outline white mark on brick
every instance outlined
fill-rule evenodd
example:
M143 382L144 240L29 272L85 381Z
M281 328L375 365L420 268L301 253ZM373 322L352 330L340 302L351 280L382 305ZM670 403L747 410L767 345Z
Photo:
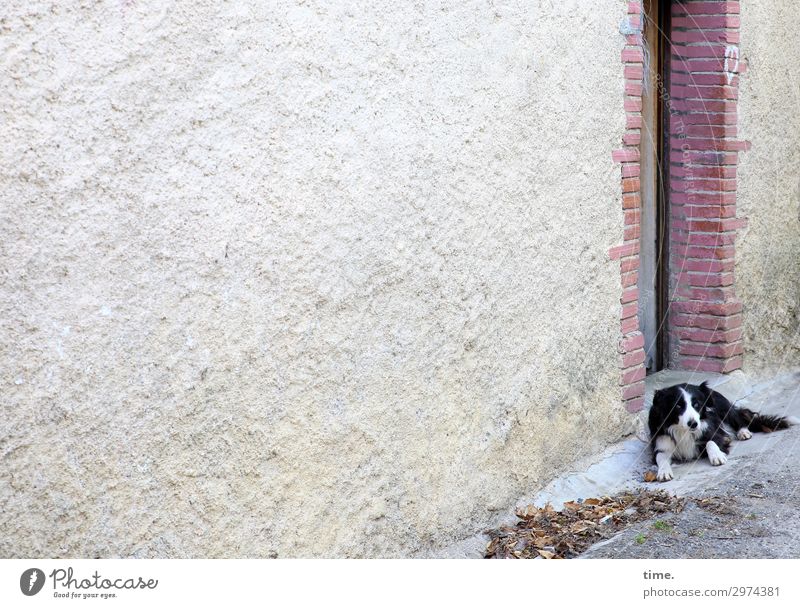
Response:
M737 46L733 45L728 45L726 48L724 58L724 71L728 86L732 83L733 78L738 71L739 63L739 50Z

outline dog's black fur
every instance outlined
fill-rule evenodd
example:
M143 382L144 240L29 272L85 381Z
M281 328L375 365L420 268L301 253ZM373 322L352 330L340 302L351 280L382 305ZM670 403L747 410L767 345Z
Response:
M746 440L751 437L751 432L770 432L788 427L798 422L794 419L760 414L745 408L738 408L721 394L713 390L705 382L699 386L688 384L681 384L656 391L648 420L653 457L659 469L658 480L665 481L672 479L671 462L691 460L707 456L712 464L720 465L726 462L733 438L729 429L733 431L737 439Z

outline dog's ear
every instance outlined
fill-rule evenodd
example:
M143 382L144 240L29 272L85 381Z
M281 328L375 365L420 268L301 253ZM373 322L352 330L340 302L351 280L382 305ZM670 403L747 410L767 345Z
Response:
M653 397L653 406L661 407L668 411L673 409L676 404L679 400L683 403L682 398L680 398L680 394L676 391L677 386L673 386L664 388L655 391Z
M708 385L708 381L704 381L698 388L702 396L701 400L700 409L701 413L706 406L712 398L713 389Z
M665 408L663 403L664 399L664 390L655 390L651 407L648 416L648 424L651 440L655 440L656 435L661 431L665 423L665 415L669 410Z

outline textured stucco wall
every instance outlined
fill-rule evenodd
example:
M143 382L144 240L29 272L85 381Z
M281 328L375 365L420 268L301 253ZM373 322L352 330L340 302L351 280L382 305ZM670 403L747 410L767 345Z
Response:
M438 547L478 530L501 508L628 429L618 390L619 268L605 253L622 239L619 170L610 157L623 131L620 21L627 3L616 0L496 4L491 2L221 2L119 1L60 3L12 0L0 9L0 188L0 556L399 556Z
M740 138L752 141L752 150L740 154L737 213L750 221L737 241L736 290L744 306L745 371L755 377L796 368L800 361L800 110L800 33L797 28L796 3L783 0L741 1L741 51L749 70L741 77L739 110Z

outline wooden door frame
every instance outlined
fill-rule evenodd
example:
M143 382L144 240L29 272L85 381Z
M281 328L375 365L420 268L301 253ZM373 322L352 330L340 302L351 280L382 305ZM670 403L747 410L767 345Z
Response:
M662 370L669 362L668 318L669 286L668 266L669 204L669 126L667 122L670 113L664 109L669 83L669 62L670 0L642 0L643 89L642 94L642 136L640 140L640 156L641 241L639 277L637 283L639 290L639 323L645 342L645 366L651 373Z

